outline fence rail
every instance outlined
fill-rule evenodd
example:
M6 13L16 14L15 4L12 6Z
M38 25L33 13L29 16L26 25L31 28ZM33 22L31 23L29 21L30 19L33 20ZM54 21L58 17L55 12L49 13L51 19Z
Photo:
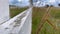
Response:
M0 25L0 34L31 34L31 27L32 21L31 17L32 19L31 13L32 15L32 8L30 8L26 10L16 16L8 21Z

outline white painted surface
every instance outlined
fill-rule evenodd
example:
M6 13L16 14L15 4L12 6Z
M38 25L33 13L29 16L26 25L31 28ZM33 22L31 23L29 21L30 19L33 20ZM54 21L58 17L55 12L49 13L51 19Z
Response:
M10 0L0 0L0 24L5 21L9 19L9 2L8 1Z
M28 16L27 16L25 21L19 32L19 34L31 34L31 30L32 24L32 9L30 9L29 12L28 14L27 12Z
M0 26L0 34L31 34L31 30L32 20L32 8L27 9L29 10L24 11L20 14L16 16L8 21L1 25Z

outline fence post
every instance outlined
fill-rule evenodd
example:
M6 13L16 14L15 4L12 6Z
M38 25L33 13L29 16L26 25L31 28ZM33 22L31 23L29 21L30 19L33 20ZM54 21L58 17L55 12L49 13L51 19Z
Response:
M9 18L9 2L8 1L10 0L0 0L0 24L8 20Z

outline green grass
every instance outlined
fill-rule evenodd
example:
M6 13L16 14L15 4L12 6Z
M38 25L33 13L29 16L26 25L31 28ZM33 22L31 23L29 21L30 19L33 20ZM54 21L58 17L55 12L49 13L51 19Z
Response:
M59 19L60 17L60 8L52 8L51 13L51 15L55 18Z
M17 8L10 8L10 17L12 18L22 12L28 8L19 8L15 7Z
M32 17L33 15L32 20L32 34L36 34L37 29L40 22L43 15L46 10L46 8L35 8L34 6L33 10L33 14ZM49 24L46 22L43 27L41 31L40 30L40 34L56 34L60 34L59 31L60 33L60 30L56 31L58 30L53 29L53 27ZM54 22L53 24L57 24L55 22L56 19L60 19L60 8L55 8L51 7L53 8L49 11L52 11L50 13L52 17L53 18L47 18L50 19L51 21L55 21ZM54 20L52 20L52 19L53 19Z
M32 34L36 34L36 32L38 25L40 22L45 10L47 9L43 8L40 8L36 9L34 6L32 14ZM43 9L44 9L44 10L43 11Z

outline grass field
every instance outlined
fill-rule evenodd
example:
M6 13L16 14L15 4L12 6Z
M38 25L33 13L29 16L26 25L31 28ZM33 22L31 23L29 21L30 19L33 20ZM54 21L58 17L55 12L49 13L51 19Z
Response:
M33 19L32 24L33 24L32 27L32 34L36 34L37 29L42 17L43 16L45 11L46 11L47 8L35 8L34 6L33 10L33 14L32 21ZM50 24L46 22L43 26L41 32L40 30L40 34L60 34L59 31L60 33L60 29L58 30L53 29L53 28ZM53 8L49 11L52 11L50 13L52 17L52 18L49 17L48 19L51 21L54 21L54 23L52 22L52 24L57 25L55 24L59 22L57 22L55 21L58 20L59 21L60 17L60 8L55 8L51 7ZM57 27L59 28L58 25ZM59 24L60 24L60 23L59 23Z
M21 8L15 7L17 8L10 8L10 16L11 18L17 15L27 9L28 8Z

